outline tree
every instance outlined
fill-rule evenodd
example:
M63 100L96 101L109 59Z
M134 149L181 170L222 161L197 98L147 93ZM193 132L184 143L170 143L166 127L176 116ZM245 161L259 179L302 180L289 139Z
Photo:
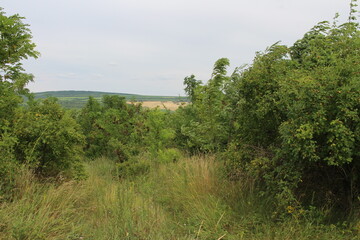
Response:
M229 60L226 58L221 58L215 62L213 69L212 78L205 84L201 84L201 81L196 80L194 75L185 78L184 83L186 85L185 90L193 103L179 111L181 113L178 117L185 120L180 130L174 130L179 133L176 139L186 141L186 145L189 150L193 152L213 152L223 150L226 145L228 139L229 125L225 115L227 113L224 110L227 106L224 101L225 94L224 89L230 77L226 76L229 64Z
M36 58L40 55L35 49L36 45L32 41L32 36L27 24L26 24L21 21L25 18L19 16L18 14L10 16L6 16L4 11L0 7L0 81L1 85L5 86L15 92L22 94L28 92L25 86L31 81L33 81L33 75L24 72L21 61L30 57Z
M18 94L25 94L29 91L25 87L28 82L33 80L33 76L24 72L21 61L30 57L36 58L40 55L35 49L35 45L32 41L32 36L27 24L22 22L23 18L18 15L6 16L2 8L0 8L0 154L0 194L11 190L11 183L18 163L15 160L14 147L19 140L14 136L12 132L15 110L22 101L22 97Z
M71 177L83 177L83 170L80 161L82 151L83 137L74 119L53 99L49 99L42 101L34 101L26 86L33 79L33 75L26 73L21 61L30 58L36 58L40 55L35 49L36 45L32 41L32 36L27 24L23 23L23 18L18 15L6 16L4 11L0 8L0 196L0 200L10 196L13 186L13 182L19 166L24 166L31 169L37 176L48 177L54 177L60 174ZM19 105L23 100L23 95L28 96L30 100L25 107Z
M32 169L37 176L48 177L54 177L61 173L63 177L73 177L78 178L83 176L81 161L83 151L82 150L84 143L84 137L81 132L80 127L70 115L70 112L63 109L57 102L56 98L48 98L42 101L32 101L27 108L17 108L15 116L16 120L13 124L13 135L18 139L14 149L15 156L18 163L23 164Z
M26 94L29 92L26 88L26 84L33 80L33 75L26 73L22 65L21 61L30 57L36 58L40 55L35 49L36 45L32 41L32 36L27 24L26 24L21 21L25 18L19 16L18 14L10 16L6 16L2 8L0 8L0 141L4 138L1 135L8 130L11 120L14 115L14 111L18 104L22 102L22 98L19 94Z
M184 81L185 89L184 89L186 94L189 96L191 102L194 102L196 99L196 92L197 87L201 85L201 81L200 80L196 80L194 75L189 76L191 77L185 77Z

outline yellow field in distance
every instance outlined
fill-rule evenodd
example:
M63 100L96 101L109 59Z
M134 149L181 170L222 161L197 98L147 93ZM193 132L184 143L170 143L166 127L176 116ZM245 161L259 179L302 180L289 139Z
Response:
M142 101L142 106L148 108L154 108L158 107L161 109L167 109L173 111L174 111L180 106L184 106L188 104L189 103L182 102L164 101L144 101L143 103ZM130 103L138 103L136 102L127 102Z

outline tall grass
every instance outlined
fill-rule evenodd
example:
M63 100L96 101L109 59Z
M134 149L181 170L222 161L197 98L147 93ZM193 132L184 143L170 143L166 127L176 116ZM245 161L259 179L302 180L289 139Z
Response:
M84 191L75 191L82 188L81 183L69 182L64 183L59 186L52 184L37 183L33 177L32 173L23 168L19 173L17 180L16 196L13 202L2 204L0 210L0 239L76 239L81 237L81 228L82 214Z
M19 172L14 201L0 204L0 239L127 239L265 239L358 239L356 224L354 228L346 227L317 225L310 221L300 221L294 217L287 222L276 223L268 217L267 199L260 199L253 188L251 180L243 182L232 182L223 177L221 164L212 157L185 158L175 163L153 164L149 174L129 179L121 179L117 177L116 165L108 159L101 158L87 164L88 179L80 182L48 183L39 183L28 170L23 169Z

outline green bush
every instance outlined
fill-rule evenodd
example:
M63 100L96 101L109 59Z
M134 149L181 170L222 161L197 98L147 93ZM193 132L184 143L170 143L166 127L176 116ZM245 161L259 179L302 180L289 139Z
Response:
M124 178L129 178L143 175L147 174L150 170L150 162L142 159L140 158L134 158L127 161L120 163L117 164L117 169L119 177Z
M13 134L17 137L17 142L14 148L14 152L16 159L19 163L28 165L30 168L34 169L36 174L47 177L54 177L61 173L65 176L76 176L81 175L81 168L82 146L84 143L84 138L81 133L79 125L69 115L54 99L46 99L41 102L31 102L28 109L24 108L19 108L16 113L16 120L14 121Z
M78 118L78 121L86 138L85 152L88 157L93 158L101 156L107 156L115 159L119 162L127 161L130 157L139 153L145 130L144 123L145 113L139 105L126 104L125 98L118 96L103 96L102 104L90 97L86 105L81 111Z
M357 176L359 171L359 160L360 92L359 65L360 33L358 24L351 22L339 26L335 24L331 26L325 21L316 26L290 48L275 44L264 53L258 53L252 65L238 74L229 85L229 115L235 130L232 142L239 147L234 150L243 152L233 161L239 161L254 173L259 173L256 177L266 182L266 191L274 193L280 205L285 206L300 204L333 207L349 213L359 194L360 183Z
M161 163L165 163L176 162L181 159L182 155L181 151L175 148L167 148L163 150L159 150L157 160L157 162Z
M351 213L359 205L360 183L358 176L360 171L360 111L360 67L360 36L359 25L354 19L354 1L352 1L352 8L349 22L339 25L336 17L333 23L323 22L318 24L290 47L277 43L271 46L264 52L257 53L252 64L235 70L231 76L226 76L226 69L229 64L228 59L220 59L215 63L213 77L204 85L193 76L184 79L185 89L192 101L190 105L179 110L175 115L178 119L174 121L181 125L176 128L176 141L184 143L180 145L190 152L221 152L227 163L230 177L237 180L251 176L257 183L263 194L275 196L274 206L285 210L289 206L297 208L312 206L332 209L345 214Z
M148 110L146 113L146 119L144 125L147 130L145 136L144 134L144 139L145 149L149 152L153 159L158 158L158 153L166 148L171 147L174 145L175 132L171 123L171 115L173 114L168 111L163 111L157 108L156 109Z

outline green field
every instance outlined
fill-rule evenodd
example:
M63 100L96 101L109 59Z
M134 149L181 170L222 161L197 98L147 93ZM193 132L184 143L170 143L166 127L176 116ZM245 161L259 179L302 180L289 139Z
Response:
M82 108L85 104L90 96L98 100L101 100L102 96L107 95L118 95L124 97L128 101L137 101L141 102L146 101L164 101L183 102L187 102L189 98L180 96L160 96L142 95L122 93L107 92L89 91L74 91L68 90L70 91L52 91L40 92L34 93L36 99L51 97L56 97L61 105L66 108Z

